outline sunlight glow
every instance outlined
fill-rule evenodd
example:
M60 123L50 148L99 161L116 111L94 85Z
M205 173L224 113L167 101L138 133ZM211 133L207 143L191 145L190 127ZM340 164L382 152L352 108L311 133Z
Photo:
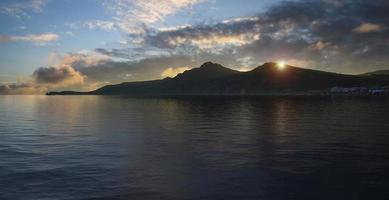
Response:
M286 65L285 61L278 61L277 64L278 69L281 70L285 69Z

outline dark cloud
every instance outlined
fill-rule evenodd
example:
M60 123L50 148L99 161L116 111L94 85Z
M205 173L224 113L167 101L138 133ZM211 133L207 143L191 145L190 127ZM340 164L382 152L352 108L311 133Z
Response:
M135 47L130 48L118 49L109 49L99 48L95 49L96 52L103 55L122 59L134 61L138 61L143 59L147 59L153 57L158 57L165 56L163 57L174 55L171 51L164 49L163 50L159 48L150 46L146 48L141 47L133 48Z
M97 54L113 57L113 61L104 57L71 55L58 66L38 69L33 75L33 82L42 85L72 85L79 83L91 89L110 83L156 79L161 78L161 74L168 69L172 72L199 66L204 62L209 61L216 62L228 67L239 69L248 69L253 68L265 62L283 59L293 65L345 73L358 73L389 68L389 0L297 0L285 1L256 16L237 18L223 21L159 30L146 30L143 35L133 35L128 39L136 41L131 47L120 49L96 49ZM10 91L18 85L2 86L0 91ZM10 38L0 38L5 41Z
M71 86L82 86L84 83L85 76L70 66L63 66L61 67L42 67L37 69L32 75L31 80L26 80L21 82L12 84L0 85L0 94L43 94L49 90L58 88L67 89L75 89L76 87ZM80 89L79 87L76 88Z
M12 90L10 85L0 85L0 94L3 95L10 94L10 93Z
M161 79L161 73L168 68L188 67L190 68L195 66L200 63L193 61L191 57L187 56L177 55L175 56L150 58L132 62L118 62L110 61L102 62L96 65L84 66L80 66L76 68L78 71L87 77L87 81L92 82L103 82L115 83L129 81L137 81L155 79Z
M129 53L127 49L110 49L98 48L94 50L96 51L96 52L107 56L119 58L123 58L128 59L130 57Z
M47 88L40 86L30 82L25 82L27 83L20 83L4 85L0 85L0 95L8 95L27 94L42 94L46 92L47 90Z
M260 38L259 22L257 17L252 17L248 18L237 18L233 20L228 20L215 24L201 25L193 27L192 26L159 32L155 34L149 34L144 41L145 45L149 45L160 48L173 48L189 46L194 46L203 49L215 48L215 46L240 46L251 42Z
M250 57L253 63L258 63L276 59L298 60L307 61L317 68L349 73L356 73L381 68L386 68L389 61L387 55L389 48L389 1L385 0L372 1L368 0L304 0L300 1L285 1L271 8L266 12L255 17L237 19L211 24L203 24L150 33L144 37L144 45L169 50L173 49L178 52L183 52L191 56L198 55L205 51L218 54L225 53L224 48L231 49L229 57L240 58Z
M131 81L140 81L154 79L160 79L165 78L166 74L171 75L186 69L199 66L205 60L196 61L191 57L182 55L178 55L166 57L165 56L145 59L139 61L127 62L121 62L109 60L96 60L89 56L81 56L72 54L61 57L55 67L43 67L36 70L32 75L30 80L20 83L0 86L0 94L42 94L50 90L67 90L88 91L93 90L105 85Z
M81 84L84 82L84 78L82 74L77 71L73 68L69 66L66 66L62 67L42 67L38 69L33 73L33 77L36 83L41 84L49 84L64 85Z

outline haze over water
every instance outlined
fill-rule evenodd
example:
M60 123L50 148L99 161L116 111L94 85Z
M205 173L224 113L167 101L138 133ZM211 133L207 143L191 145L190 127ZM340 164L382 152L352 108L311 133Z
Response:
M203 199L381 199L389 195L387 188L389 184L389 100L384 98L344 98L314 97L310 98L284 97L233 98L229 97L145 98L134 98L115 96L0 96L0 199Z

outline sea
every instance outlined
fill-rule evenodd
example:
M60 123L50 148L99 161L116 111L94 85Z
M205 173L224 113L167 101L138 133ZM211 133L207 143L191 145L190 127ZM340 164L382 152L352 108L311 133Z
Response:
M279 200L309 199L322 200L387 199L389 195L389 99L385 97L312 97L305 96L253 97L203 97L199 96L171 97L82 96L0 96L0 200L77 200L98 199L159 200L243 200L248 199Z

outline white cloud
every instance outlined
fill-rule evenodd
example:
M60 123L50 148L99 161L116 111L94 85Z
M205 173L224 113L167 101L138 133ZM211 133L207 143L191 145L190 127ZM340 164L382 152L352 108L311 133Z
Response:
M221 23L228 24L232 23L245 22L250 21L254 21L254 22L259 20L259 17L235 17L237 18L233 18L221 21Z
M141 0L109 0L104 3L107 7L115 13L115 22L119 28L123 31L136 34L143 33L144 29L144 26L149 26L159 21L163 21L166 16L170 15L199 3L206 1L207 0L147 0L149 1Z
M69 66L73 67L77 67L77 65L82 65L83 67L87 67L99 64L102 62L108 61L111 59L109 56L98 53L85 50L83 50L76 53L72 53L62 56L55 53L53 53L49 54L48 60L49 66L58 67L56 68Z
M73 37L75 37L75 34L71 31L63 31L65 32L61 32L61 34L66 35Z
M44 42L42 43L54 41L58 40L59 36L57 34L51 33L45 33L43 34L37 35L31 34L33 35L19 36L15 36L13 37L15 41L16 40L29 41L39 43Z
M22 41L32 42L33 43L39 45L44 45L50 42L52 42L58 40L59 36L57 34L51 33L44 33L42 34L33 34L21 36L14 36L0 35L0 42Z
M169 45L174 46L179 46L183 44L190 44L196 46L201 49L205 50L210 49L218 49L222 48L226 46L241 46L246 44L253 43L252 42L260 39L260 34L258 33L254 33L246 32L248 33L244 33L232 35L228 35L217 33L207 33L209 34L203 36L187 37L173 37L168 41Z
M181 29L190 28L193 26L189 24L183 24L185 25L181 25L172 27L166 27L158 28L157 30L161 32L164 32L177 31Z
M353 29L354 32L361 33L378 32L384 30L385 28L385 27L379 24L368 23L364 23L359 26Z
M145 43L152 46L155 45L161 48L169 48L174 49L182 47L195 47L201 50L205 50L209 52L218 53L227 47L237 47L250 44L261 39L261 33L259 23L257 17L248 17L246 18L233 18L212 24L197 26L191 26L189 25L172 27L158 30L160 31L156 34L149 34L145 39Z
M79 26L75 23L65 22L64 25L69 28L75 30L79 28Z
M88 27L90 29L97 29L97 28L109 31L115 30L115 23L110 21L96 20L92 21L89 21L84 23L84 26Z
M28 13L31 12L41 12L44 5L46 4L47 0L21 0L19 1L15 1L9 2L11 1L5 1L1 3L0 4L0 14L4 14L19 18L25 17L28 18L30 17Z

